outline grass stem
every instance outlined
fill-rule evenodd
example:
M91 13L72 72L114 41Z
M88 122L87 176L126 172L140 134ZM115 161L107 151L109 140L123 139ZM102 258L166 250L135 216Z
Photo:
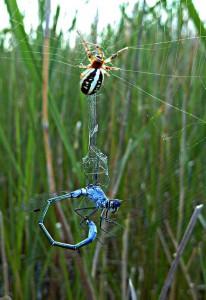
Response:
M203 204L196 206L194 211L187 228L180 244L177 251L175 258L172 263L171 267L169 271L162 289L159 298L159 300L165 300L170 286L176 270L179 263L184 250L189 239L191 235L193 230L196 223L196 221L200 213L203 208Z

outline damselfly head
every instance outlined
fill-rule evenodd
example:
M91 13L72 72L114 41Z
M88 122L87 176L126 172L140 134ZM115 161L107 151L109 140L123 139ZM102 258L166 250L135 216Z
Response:
M110 200L110 211L113 213L115 213L121 204L123 200L113 199L115 200Z

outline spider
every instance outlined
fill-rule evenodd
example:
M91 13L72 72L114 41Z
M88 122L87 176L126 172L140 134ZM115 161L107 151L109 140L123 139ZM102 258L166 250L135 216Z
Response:
M77 31L79 35L83 45L86 51L88 59L90 63L90 64L86 66L85 65L81 65L78 67L86 69L80 76L81 81L80 82L81 91L85 94L87 95L91 95L97 92L100 88L103 82L104 78L104 73L106 76L110 76L108 72L106 70L111 71L109 70L113 70L120 71L120 68L107 66L106 64L110 62L121 53L127 50L128 46L120 50L108 58L106 60L104 57L104 53L103 53L98 45L86 42L85 41L79 32ZM96 49L95 54L93 57L89 49L88 44L94 46Z

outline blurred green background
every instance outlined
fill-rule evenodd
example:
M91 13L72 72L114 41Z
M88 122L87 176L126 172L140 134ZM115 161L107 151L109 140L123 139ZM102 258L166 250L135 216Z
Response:
M106 57L126 46L130 48L113 61L114 66L121 67L121 72L111 72L97 96L99 133L98 134L98 148L108 156L110 183L106 193L110 197L126 200L116 214L116 220L125 227L122 238L105 238L103 246L97 241L77 252L52 247L38 229L38 218L21 212L21 203L33 195L51 191L52 187L48 181L48 162L46 157L42 123L43 61L43 47L45 18L45 0L39 0L38 28L33 28L28 35L24 27L23 18L15 0L5 0L10 17L10 26L0 32L0 215L1 236L0 279L0 297L9 296L14 299L158 299L176 249L175 242L179 243L190 219L195 205L205 202L206 194L206 154L206 107L205 103L206 89L206 66L205 45L206 29L192 3L185 0L173 1L157 1L154 6L149 6L143 1L135 4L133 14L127 15L127 4L120 5L121 17L115 28L109 24L97 33L99 19L91 20L91 34L83 36L86 41L99 43ZM88 145L88 122L87 99L79 89L80 63L87 64L86 54L77 34L74 48L64 37L64 33L56 31L62 6L56 9L49 35L50 45L44 52L48 54L49 85L48 99L49 135L55 191L67 190L72 191L86 185L82 166L82 157L86 156ZM206 259L204 255L205 248L205 208L192 234L169 292L168 299L206 299ZM76 242L80 241L84 235L79 224L80 220L73 210L76 201L67 202L62 208L68 229ZM47 226L55 239L68 242L64 227L55 226L62 222L62 217L56 209L50 211L46 221ZM68 26L70 35L76 34L78 13Z

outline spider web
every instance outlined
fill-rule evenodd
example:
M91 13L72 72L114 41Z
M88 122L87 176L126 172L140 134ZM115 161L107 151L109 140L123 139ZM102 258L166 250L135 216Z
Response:
M145 19L141 28L125 26L128 33L126 37L119 36L115 41L112 37L102 40L98 37L102 49L107 57L124 47L128 45L128 50L110 64L121 68L121 72L110 72L110 77L105 79L104 84L97 95L97 104L99 131L97 123L92 127L91 121L86 116L86 107L80 102L80 110L85 109L85 127L91 126L90 137L95 136L95 142L79 156L79 161L83 157L83 164L86 177L86 183L95 182L94 175L98 174L100 183L104 186L108 186L108 173L111 177L109 196L125 200L119 210L116 219L126 227L126 221L130 220L128 227L129 243L137 245L137 255L142 254L139 246L148 249L145 245L153 246L158 244L151 232L154 227L159 228L162 235L166 229L162 229L163 221L169 220L172 230L176 233L179 210L178 202L182 198L191 204L191 209L186 208L180 227L185 228L193 206L205 201L205 172L203 167L205 163L205 97L206 93L205 74L206 65L205 50L205 36L197 31L189 19L186 11L184 11L184 25L181 32L176 31L180 7L170 8L174 11L173 18L164 21L165 13L164 4L161 0L162 10L154 10L151 14L156 15L156 21L150 21L150 15ZM76 48L68 55L66 46L62 54L57 52L51 58L51 80L56 76L64 77L64 90L66 84L72 78L74 83L79 89L79 75L81 71L78 67L81 63L86 64L87 58L82 42L77 39ZM18 49L19 43L12 42L11 49L15 56L10 56L10 52L0 57L1 60L10 61L15 58L18 65L24 59ZM36 42L35 37L31 34L31 44L35 49L36 54L41 51L41 42ZM56 96L60 89L57 82L53 81L53 91ZM66 120L66 107L60 107L62 114L62 118ZM76 149L80 148L80 134L77 133L76 144ZM138 62L134 69L134 60L129 60L130 56L134 58L138 54ZM91 36L86 37L82 31L85 41L95 42ZM117 121L119 132L111 131ZM112 144L110 134L119 136ZM78 117L70 112L71 118L79 121ZM52 38L54 50L58 39ZM41 56L36 67L41 67ZM199 234L194 238L193 243L198 241ZM28 55L28 64L33 64ZM108 248L113 250L113 246L109 244ZM79 94L84 102L85 97ZM114 147L114 143L118 143L118 147ZM124 182L125 189L120 183ZM131 124L128 119L133 119ZM158 150L153 150L155 145ZM71 185L68 190L73 190ZM141 37L138 42L140 31ZM98 142L96 137L98 131ZM76 88L73 94L77 93Z
M160 27L166 28L160 16L157 16L157 21L143 25L141 29L144 35L149 31L152 36L153 42L147 43L141 42L137 47L131 42L124 39L119 39L116 43L111 45L109 41L104 41L102 49L107 57L116 51L122 48L121 43L129 46L128 53L134 53L138 50L141 57L141 51L146 51L148 53L147 64L138 67L138 70L128 69L124 58L124 64L120 73L111 72L111 78L106 78L103 90L113 88L121 101L125 96L125 91L131 87L135 89L140 97L140 102L132 99L130 103L121 103L126 106L130 106L130 111L145 111L146 119L150 121L157 130L159 125L155 115L164 113L163 119L169 119L171 114L177 115L181 114L188 118L187 123L181 122L175 132L171 128L168 120L168 130L162 136L162 141L166 141L176 138L180 138L187 129L193 130L192 137L187 142L186 150L194 148L204 141L205 137L196 135L198 128L204 128L205 124L204 115L201 114L201 110L197 112L197 108L184 107L180 96L187 84L192 91L192 83L198 83L199 87L199 99L205 94L205 77L204 70L205 62L204 49L200 41L205 39L203 35L196 36L193 26L188 21L188 26L183 29L183 36L177 36L176 32L171 32L172 39L166 40L166 33L162 34ZM80 71L78 67L81 63L87 59L84 48L79 40L78 52L76 49L72 59L56 53L52 60L56 65L50 67L55 69L55 74L63 73L68 80L70 76L75 77L78 85ZM87 156L83 159L86 171L86 176L93 174L93 170L89 170L92 162L98 157L102 169L107 178L108 174L106 156L98 149L94 147L89 149L90 158ZM193 50L190 56L183 57L178 53L181 53L181 48L186 48ZM157 82L156 89L150 89L149 84L152 80ZM24 39L20 42L11 46L12 49L18 51L19 44L24 43ZM136 138L138 134L134 126L131 133L131 137ZM140 30L134 31L128 35L130 39L138 34ZM147 112L148 106L154 106L154 112ZM121 84L122 90L118 89L115 84L118 80ZM159 51L163 50L162 57L159 64ZM5 55L0 58L6 60L13 59ZM113 61L114 66L118 65L118 58ZM103 106L103 100L99 99L101 96L101 89L98 98ZM186 68L182 68L180 61L183 61ZM92 42L91 37L88 38L84 37L85 40ZM17 61L21 62L23 59L20 55ZM65 72L60 67L66 65ZM35 42L35 47L42 45ZM99 128L95 127L95 134ZM21 26L17 22L16 27ZM32 32L30 38L32 44ZM27 64L33 64L29 60ZM41 66L41 59L38 64ZM53 38L54 42L57 40ZM92 180L87 179L88 182ZM78 57L83 56L83 58Z
M183 151L189 151L205 141L204 131L205 123L205 117L202 104L195 108L191 105L187 107L187 97L191 97L190 93L186 95L182 102L182 95L187 86L192 92L192 85L197 84L199 88L199 94L194 95L198 100L203 98L206 90L205 81L205 58L203 45L205 38L203 35L196 35L194 27L189 21L182 30L181 34L177 35L176 29L171 30L171 39L167 39L166 30L166 26L162 17L157 15L157 21L143 24L141 28L143 37L139 45L135 47L135 42L131 39L139 34L140 29L134 30L128 35L127 39L120 39L114 43L110 41L103 41L103 45L102 49L107 57L114 53L122 48L121 44L123 43L129 47L128 51L129 55L133 55L138 50L141 59L141 52L147 53L147 63L143 65L140 58L137 71L127 66L127 58L124 58L121 72L110 72L111 77L106 79L102 90L114 90L116 94L116 102L121 103L122 107L127 111L129 105L129 112L133 113L138 111L145 112L145 122L152 124L157 132L161 126L158 116L162 115L162 119L166 120L168 124L166 132L161 134L161 138L165 143L173 139L181 140L188 129L191 133ZM83 46L79 40L77 46L78 52L75 48L72 59L57 53L51 58L51 69L54 70L54 74L63 74L68 81L70 77L74 77L78 87L80 69L77 67L87 59ZM107 178L101 181L108 181L107 157L95 145L89 148L89 158L87 155L83 160L84 168L86 173L87 181L92 181L87 177L95 172L90 168L96 158L100 161L100 167ZM23 59L19 53L19 45L24 43L24 40L16 43L13 39L10 47L17 55L17 63L21 63ZM178 116L180 113L182 116L182 121L177 124L177 128L174 130L169 121L172 115ZM136 90L136 94L139 98L138 101L134 97L130 102L126 102L129 88ZM131 129L130 136L137 140L139 133L134 125ZM41 47L41 43L35 43L35 34L31 32L30 39L31 44L35 47ZM99 110L101 113L101 106L105 104L106 100L101 99L101 89L97 97L100 106ZM8 61L16 58L10 57L10 51L0 59ZM149 30L152 42L144 42L144 34L147 35ZM184 57L181 53L181 49L187 48L190 55ZM155 89L150 89L150 82L156 81ZM117 58L111 63L115 66L120 66ZM116 118L120 117L124 121L123 110ZM92 42L91 37L88 38L84 36L84 40ZM41 67L41 59L40 57L37 67ZM94 135L97 133L98 127L95 127ZM133 149L138 144L133 141ZM201 134L196 134L201 127ZM120 83L120 88L117 87L116 82ZM55 44L58 39L52 38ZM177 22L177 16L172 22ZM33 64L28 58L28 64ZM15 23L17 27L22 24ZM163 50L160 59L159 54ZM127 57L125 53L120 55ZM153 112L149 108L153 107Z

